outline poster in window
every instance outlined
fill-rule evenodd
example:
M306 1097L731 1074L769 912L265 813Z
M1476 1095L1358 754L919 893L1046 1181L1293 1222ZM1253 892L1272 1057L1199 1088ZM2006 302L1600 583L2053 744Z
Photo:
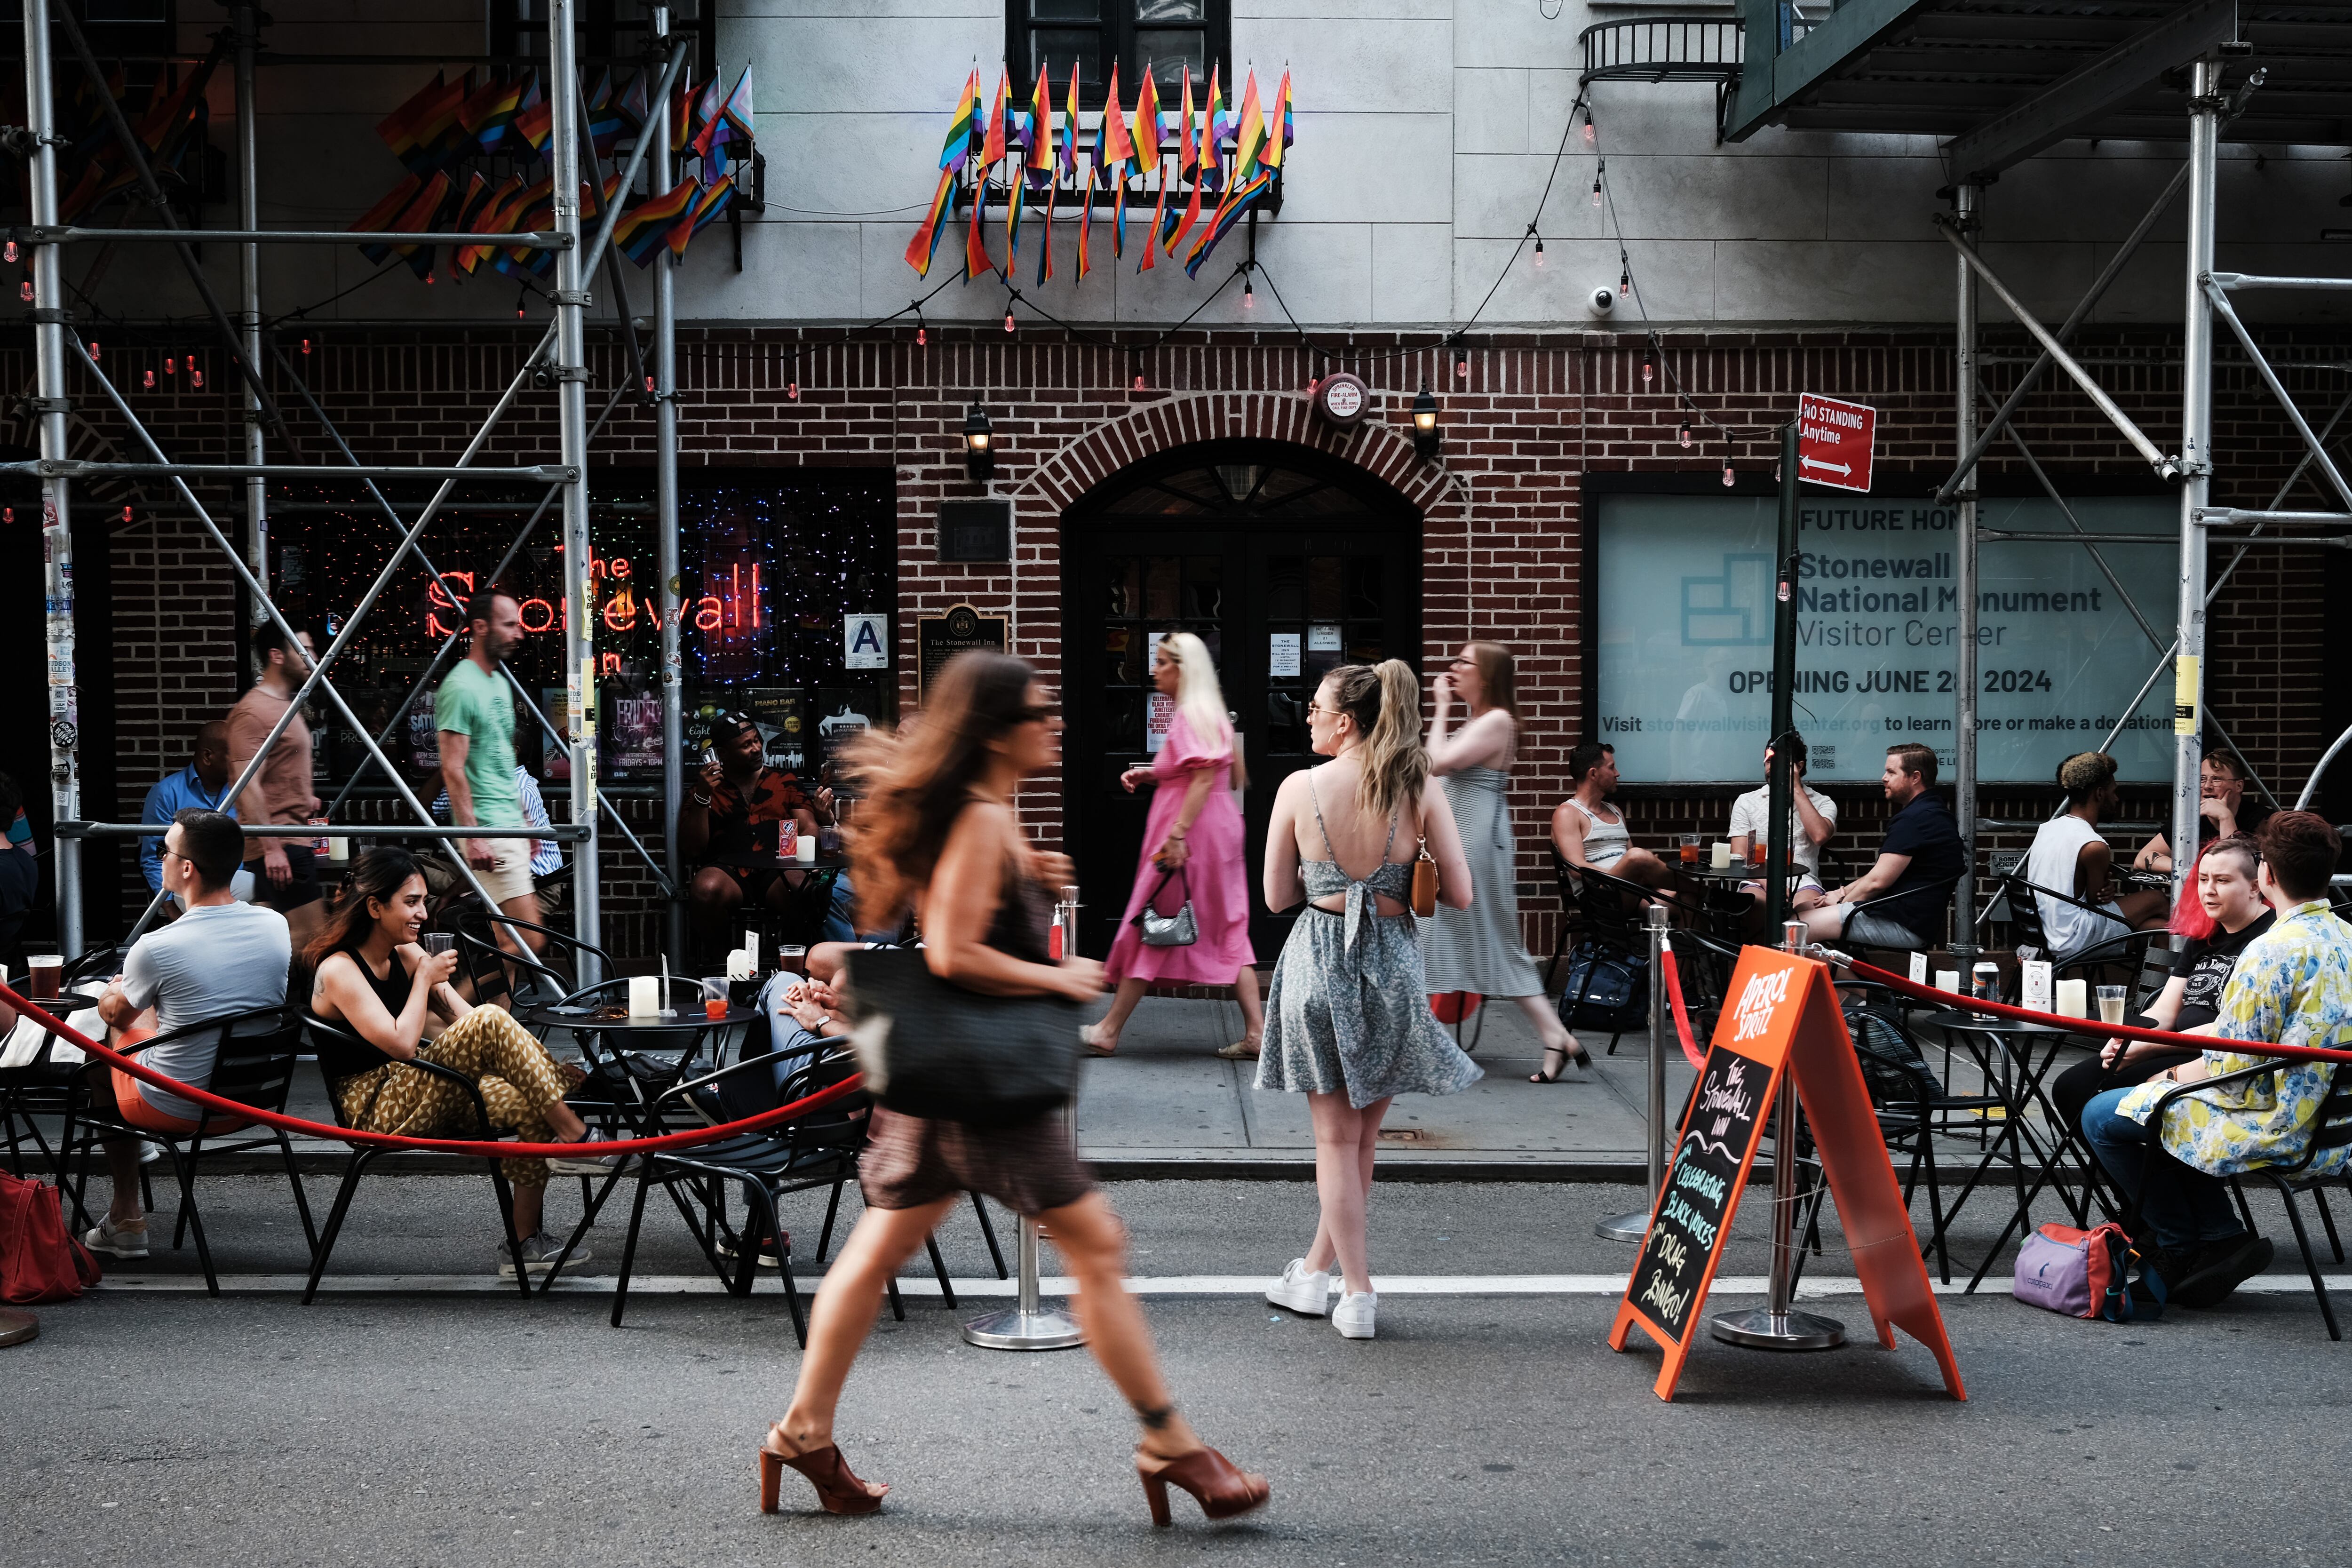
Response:
M552 732L541 730L544 746L542 777L549 782L569 782L571 775L570 748L558 737L569 731L570 700L567 688L547 687L541 690L541 707L554 727Z
M438 732L435 716L437 684L422 691L409 709L406 722L410 765L419 773L437 773L440 764Z
M799 773L806 761L802 692L798 688L752 687L745 692L746 712L761 734L767 765Z
M616 698L613 703L614 718L610 739L610 766L615 777L658 774L662 768L662 705L658 697L644 698Z
M1156 690L1149 694L1146 726L1146 749L1148 753L1155 756L1166 744L1176 710L1176 699Z
M1602 498L1598 528L1596 739L1613 746L1622 777L1636 784L1759 780L1770 711L1777 502L1770 497L1612 494ZM1877 778L1887 747L1918 742L1952 767L1958 616L1954 531L1957 509L1913 500L1803 499L1793 599L1798 608L1795 723L1811 746L1811 778L1861 783ZM2063 757L2106 744L2126 780L2158 780L2170 774L2169 714L2161 691L2133 699L2158 655L2089 552L2069 545L1992 541L1980 546L1977 647L1979 776L1988 781L2046 784ZM2088 531L2140 537L2107 542L2102 551L2132 601L2162 620L2172 604L2177 546L2144 539L2177 529L2177 501L2160 496L2074 499L2071 510ZM1986 530L2067 533L2070 521L2045 499L1986 499L1979 507Z

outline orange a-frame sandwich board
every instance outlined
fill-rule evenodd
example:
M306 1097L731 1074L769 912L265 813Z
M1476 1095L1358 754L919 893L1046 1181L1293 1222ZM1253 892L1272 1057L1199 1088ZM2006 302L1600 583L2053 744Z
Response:
M1663 1348L1665 1357L1654 1391L1669 1401L1701 1324L1706 1299L1785 1072L1791 1072L1880 1342L1892 1350L1898 1325L1934 1352L1951 1396L1967 1397L1826 964L1771 949L1749 945L1742 951L1711 1046L1608 1343L1621 1352L1637 1325Z

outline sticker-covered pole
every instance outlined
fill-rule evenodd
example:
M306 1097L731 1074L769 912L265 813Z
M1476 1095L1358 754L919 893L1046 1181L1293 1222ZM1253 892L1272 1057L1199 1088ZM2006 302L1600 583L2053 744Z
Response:
M78 746L79 722L75 637L75 590L68 479L45 475L42 483L47 704L53 821L62 822L80 817ZM60 247L37 243L31 247L36 391L39 454L47 459L69 458L67 414L64 311ZM33 144L26 170L29 216L36 226L57 223L57 145L52 105L48 0L27 0L24 7L27 121ZM58 942L64 957L79 957L82 950L82 898L79 840L60 837L53 843Z
M1800 462L1799 424L1793 421L1782 430L1779 502L1773 665L1770 700L1770 731L1775 749L1769 777L1765 906L1769 929L1778 929L1786 914L1792 845L1790 827L1793 804L1793 759L1780 742L1793 729L1793 690L1796 677L1797 607L1794 596L1799 554L1798 487Z
M1794 1069L1783 1071L1774 1110L1773 1131L1772 1241L1767 1308L1717 1316L1711 1328L1716 1338L1736 1345L1779 1350L1813 1350L1837 1347L1844 1342L1844 1328L1837 1320L1793 1310L1794 1275L1800 1254L1795 1227L1797 1204L1796 1173L1798 1099ZM1799 952L1807 941L1806 928L1801 921L1789 921L1784 928L1783 951Z

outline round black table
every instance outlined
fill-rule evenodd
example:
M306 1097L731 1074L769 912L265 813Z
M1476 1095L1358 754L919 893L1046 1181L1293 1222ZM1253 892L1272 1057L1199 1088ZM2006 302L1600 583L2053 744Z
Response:
M714 1029L748 1022L761 1016L758 1008L730 1005L726 1013L715 1018L698 1007L692 1010L682 1007L664 1015L627 1016L623 1008L593 1008L547 1004L526 1010L519 1019L528 1027L567 1030L573 1033L625 1034L633 1032L674 1032L686 1028Z

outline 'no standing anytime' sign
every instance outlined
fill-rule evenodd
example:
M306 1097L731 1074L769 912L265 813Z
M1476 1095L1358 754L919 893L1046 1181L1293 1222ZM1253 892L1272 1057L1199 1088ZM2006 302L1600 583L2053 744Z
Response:
M1866 406L1808 394L1801 396L1799 415L1799 477L1807 481L1865 494L1871 489L1875 410Z

